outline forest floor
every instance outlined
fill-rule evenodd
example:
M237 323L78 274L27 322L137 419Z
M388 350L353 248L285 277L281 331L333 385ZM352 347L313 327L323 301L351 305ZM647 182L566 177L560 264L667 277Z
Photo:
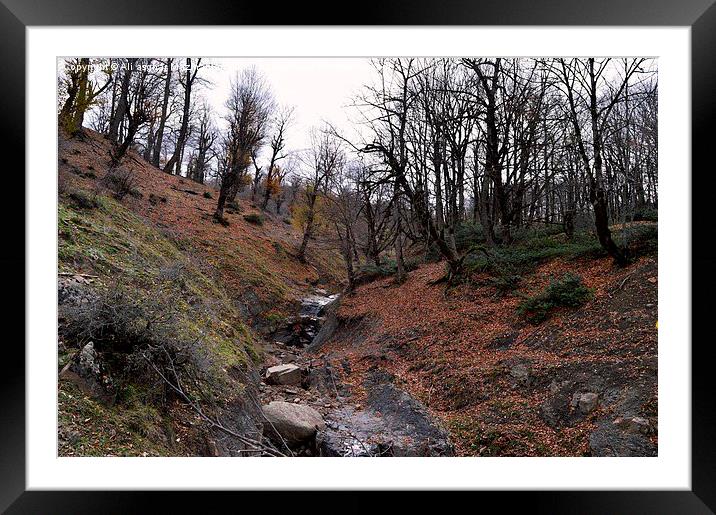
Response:
M375 432L379 440L368 454L409 454L496 456L656 455L657 449L657 253L641 255L628 267L618 268L606 256L554 257L542 260L510 292L496 288L486 273L474 272L469 282L449 288L438 280L445 274L444 263L422 263L398 286L391 277L374 280L343 296L325 320L334 329L319 347L304 349L276 341L275 332L298 315L302 299L322 288L332 293L341 290L343 266L337 253L316 243L309 246L308 265L295 258L301 235L286 218L262 213L246 198L227 210L228 226L212 222L217 192L209 187L158 171L131 151L120 169L131 172L133 191L119 202L104 200L91 209L76 206L78 198L106 196L108 144L101 136L87 129L84 138L59 139L60 238L59 273L89 275L93 283L111 289L118 280L151 297L176 262L189 272L168 286L170 295L187 296L187 311L181 315L182 323L215 342L220 379L261 404L277 400L312 406L325 418L328 427L324 449L306 449L307 454L340 452L346 438L363 447ZM216 438L203 436L197 416L175 398L167 407L142 392L122 395L115 408L94 401L67 381L59 381L60 454L67 455L222 455L228 451L216 448ZM566 272L577 273L593 295L583 307L558 309L540 325L531 325L517 311L521 302ZM305 370L301 385L276 386L259 379L269 367L290 362ZM63 368L76 350L76 342L64 342L61 334L58 369ZM200 295L209 315L197 320L191 310ZM257 406L240 408L255 424ZM425 448L409 443L412 434L424 439ZM261 216L262 224L253 223L245 215ZM586 402L585 394L596 394L596 402ZM225 409L237 409L234 398Z
M569 260L555 259L538 266L516 291L505 295L490 285L463 285L449 290L436 282L445 272L443 263L423 264L398 286L391 277L360 286L354 294L343 297L338 314L338 330L318 351L322 359L347 364L340 379L354 386L355 403L365 396L366 377L378 367L395 376L395 382L422 401L449 431L458 455L516 456L654 455L657 447L657 257L646 255L624 269L615 267L609 258ZM567 272L578 273L595 294L581 309L563 309L541 325L530 325L516 311L524 296L541 290L554 277ZM579 394L597 393L597 407L583 414L578 405ZM647 420L642 427L626 422L637 416Z

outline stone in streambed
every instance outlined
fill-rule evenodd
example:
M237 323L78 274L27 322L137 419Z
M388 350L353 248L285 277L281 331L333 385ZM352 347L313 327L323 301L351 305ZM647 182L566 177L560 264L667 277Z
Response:
M265 430L269 437L280 442L282 437L288 445L295 445L310 440L315 437L317 431L323 429L325 425L322 415L310 406L278 401L274 401L262 407L263 413L266 419Z
M301 383L302 377L302 371L298 366L291 364L280 364L282 365L273 366L267 369L266 376L266 382L270 384L283 385L296 385Z

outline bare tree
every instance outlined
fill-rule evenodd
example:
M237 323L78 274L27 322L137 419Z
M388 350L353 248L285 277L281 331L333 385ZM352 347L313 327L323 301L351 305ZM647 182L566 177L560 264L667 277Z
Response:
M278 171L278 162L288 157L284 152L286 141L286 131L291 121L294 111L294 107L285 107L278 112L273 122L273 133L269 144L271 152L266 174L266 186L263 199L261 206L263 210L266 210L272 193L272 185L276 182Z
M609 218L603 171L604 133L609 116L617 103L623 99L622 95L632 75L637 71L644 59L633 59L625 65L624 75L620 77L613 83L604 76L611 59L603 59L597 62L593 57L586 59L560 59L558 71L561 84L566 95L578 150L588 177L589 198L594 210L596 232L601 245L614 259L617 263L623 265L629 261L623 249L619 248L613 240L609 226ZM583 129L580 118L585 109L589 120L587 131ZM591 156L588 150L588 133L591 133ZM600 82L606 82L605 87L600 88Z
M222 221L226 200L233 200L239 190L252 156L262 144L266 136L267 127L273 108L273 97L264 80L254 68L248 68L232 80L230 93L226 103L228 130L223 141L226 155L226 166L220 176L221 184L217 207L214 217L217 221Z
M344 164L345 156L339 140L326 128L321 130L314 129L311 134L311 146L306 153L304 160L308 171L304 183L306 207L305 219L303 223L303 233L302 242L298 254L298 259L305 263L308 244L314 233L317 203L318 199L324 196L334 176Z
M87 110L93 105L95 101L108 87L113 81L111 68L104 69L104 74L106 78L105 83L99 87L90 77L92 63L89 58L81 58L65 62L66 82L67 97L59 114L59 124L73 136L81 130Z
M185 73L183 77L181 75L179 80L184 89L184 98L182 119L174 152L171 157L167 162L163 170L168 173L174 173L174 168L181 163L180 157L184 149L188 134L189 122L190 115L192 87L197 78L197 75L202 66L202 58L197 59L192 65L192 58L186 58Z
M192 157L190 169L188 171L188 177L192 180L199 183L204 183L209 162L214 155L214 148L217 138L217 132L212 119L212 112L210 107L207 103L203 103L200 109L198 133L196 137L196 146L195 151Z
M169 114L168 111L172 88L172 81L173 77L172 70L173 58L167 58L165 62L166 64L164 80L164 88L163 92L161 112L159 116L159 124L156 133L151 158L151 162L155 167L159 167L160 163L160 159L164 137L164 132L167 119Z

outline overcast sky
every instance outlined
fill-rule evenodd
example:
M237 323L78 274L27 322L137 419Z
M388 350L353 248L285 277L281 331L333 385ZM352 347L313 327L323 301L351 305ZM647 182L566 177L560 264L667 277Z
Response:
M287 149L292 150L308 148L308 131L313 126L320 126L324 119L349 133L352 129L349 122L350 110L345 108L364 84L371 83L375 74L368 58L294 58L235 58L207 59L213 66L199 72L214 85L202 88L200 94L208 100L219 115L225 113L224 102L228 96L230 79L243 69L253 66L265 77L279 105L291 105L295 107L294 120L287 137Z

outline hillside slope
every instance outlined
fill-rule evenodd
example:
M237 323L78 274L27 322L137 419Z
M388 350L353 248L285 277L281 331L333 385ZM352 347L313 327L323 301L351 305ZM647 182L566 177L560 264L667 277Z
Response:
M183 386L188 397L204 405L205 415L222 422L250 440L260 439L262 427L258 394L259 370L263 354L261 331L268 323L297 313L300 298L313 283L336 289L338 285L332 261L336 256L315 246L306 266L290 255L300 238L291 225L268 215L259 228L242 217L252 209L228 214L229 226L212 223L210 216L216 203L212 189L159 171L130 151L118 173L132 173L131 192L118 201L113 195L107 175L109 145L100 135L87 130L83 138L68 139L61 135L59 142L58 254L59 282L59 453L63 455L238 455L247 442L226 434L201 417L171 386L157 375L154 365L176 364L189 382ZM86 357L96 366L102 382L87 378L72 364Z
M657 446L657 262L654 254L641 257L627 268L614 267L610 258L548 259L524 278L518 289L504 294L484 275L475 277L473 283L448 290L436 281L445 274L442 263L422 265L399 287L389 278L363 285L352 295L342 299L333 336L316 350L325 360L346 364L343 379L360 390L376 367L395 375L396 381L423 402L449 429L458 454L481 456L562 456L655 455ZM542 290L551 279L567 272L579 274L594 295L583 307L558 310L548 321L532 326L517 312L522 299Z
M217 272L217 277L231 297L242 302L241 310L256 322L275 309L291 309L296 299L303 295L310 285L320 284L334 289L341 280L340 256L317 245L309 246L308 264L302 264L292 255L300 243L301 234L279 216L262 213L241 199L235 209L227 209L228 226L213 223L212 215L216 206L217 192L211 188L177 176L166 174L147 163L131 150L117 171L131 173L131 186L136 192L123 197L122 205L142 218L185 250ZM59 179L61 188L79 188L91 193L107 194L107 188L102 185L108 166L110 146L102 135L85 128L84 138L68 139L61 134L59 141ZM261 226L245 221L244 215L260 214L264 221Z

